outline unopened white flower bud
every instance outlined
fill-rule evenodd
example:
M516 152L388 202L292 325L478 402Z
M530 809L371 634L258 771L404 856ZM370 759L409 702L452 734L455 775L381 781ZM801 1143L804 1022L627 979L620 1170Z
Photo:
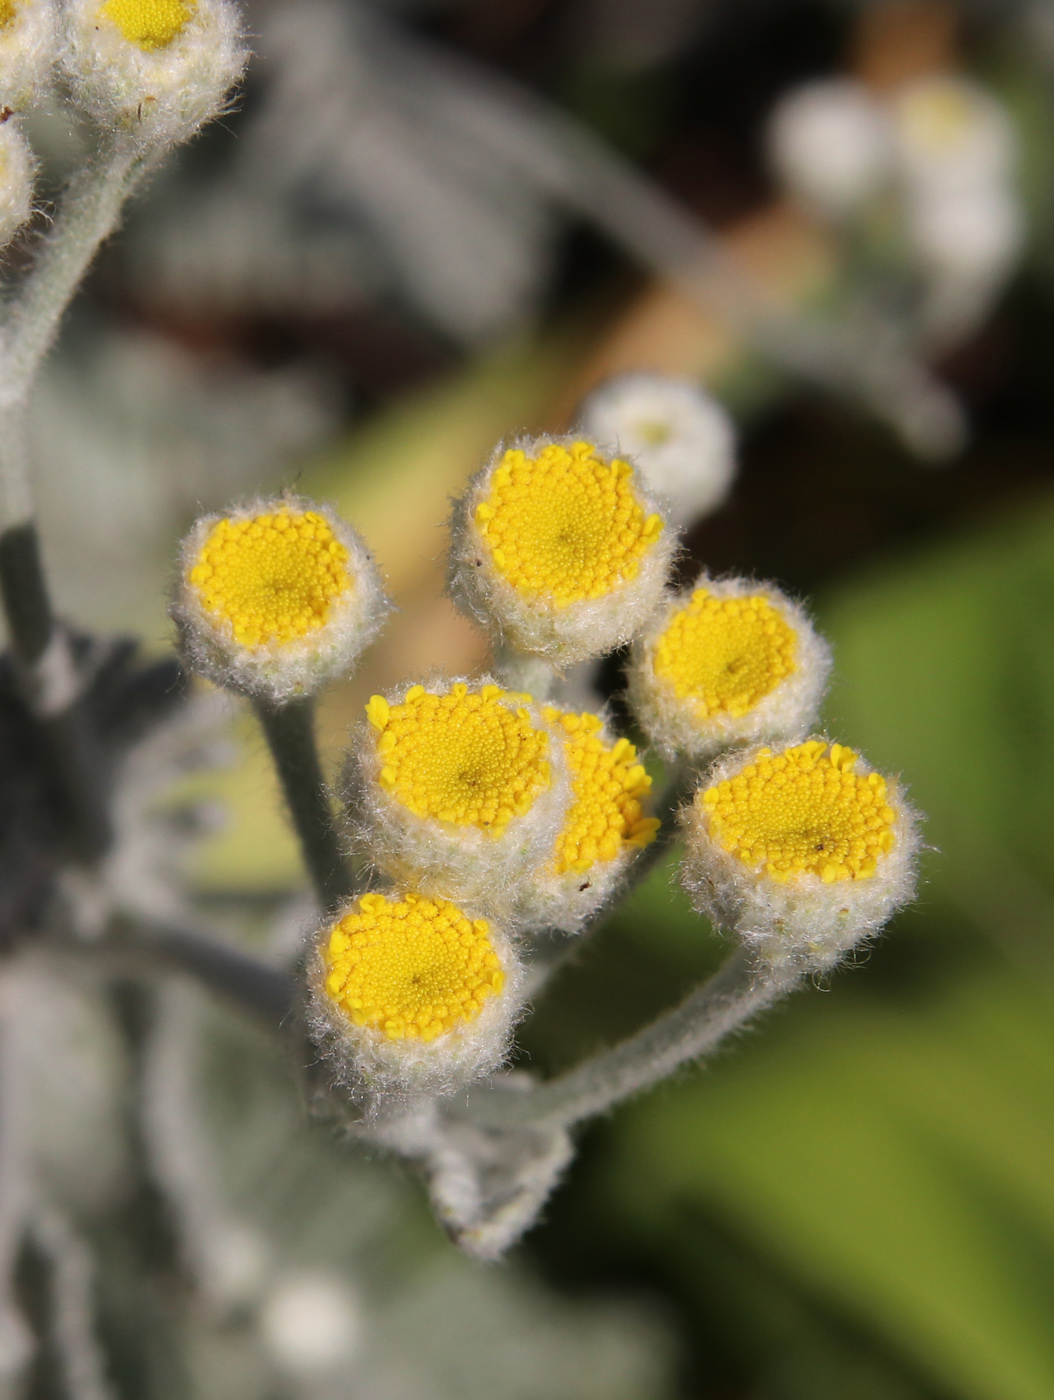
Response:
M770 162L785 187L802 201L829 216L840 217L851 213L881 189L890 177L893 163L893 135L888 115L860 81L844 78L816 80L790 90L776 105L768 122L767 139Z
M58 12L54 0L0 0L0 109L8 107L19 111L31 105L49 82L58 47Z
M576 933L610 899L622 882L632 862L655 837L660 822L649 814L651 782L632 743L609 733L600 714L563 711L547 706L543 712L561 736L572 782L572 801L547 859L522 881L516 910L522 927Z
M693 381L655 373L639 372L616 376L597 387L585 400L579 409L579 423L584 435L613 454L624 455L636 465L648 488L667 504L667 518L676 526L685 526L718 508L726 498L735 474L736 433L732 420L722 405Z
M514 898L521 875L545 859L563 822L570 799L570 780L560 735L526 695L506 691L485 679L473 683L447 680L426 686L416 684L370 698L366 721L354 730L344 786L351 822L362 827L361 837L377 866L394 877L472 900L491 909L504 909Z
M909 187L920 192L987 187L1012 181L1018 164L1018 137L1004 106L987 90L966 78L944 74L919 78L899 89L892 106L896 137L896 150L901 172Z
M518 1011L521 974L512 946L498 926L464 904L413 891L364 894L320 929L309 964L308 1026L338 1084L371 1116L408 1100L452 1092L498 1068L507 1057L511 1032Z
M917 817L904 798L897 782L872 771L857 754L841 745L815 739L780 752L764 747L727 757L709 775L684 815L686 850L682 874L697 909L738 936L774 965L790 965L805 970L824 970L867 935L875 933L914 892L918 838Z
M33 152L13 117L0 122L0 251L8 244L16 233L31 217L36 169L36 162Z
M525 439L507 449L500 445L454 506L450 563L450 591L455 603L500 645L535 656L559 668L607 653L633 637L660 602L673 546L670 532L639 475L629 463L610 456L590 442L570 437Z
M66 0L66 46L62 61L73 98L100 126L124 131L145 146L163 147L184 140L224 109L231 89L240 80L248 55L242 36L239 11L232 0Z
M223 514L200 517L182 544L176 593L171 610L188 667L216 683L260 700L278 704L311 693L345 673L378 631L389 608L372 557L357 533L330 509L287 494L276 498L255 500Z
M940 183L933 187L922 187L909 199L907 215L909 235L920 262L934 275L952 277L964 283L996 290L1013 267L1022 249L1025 233L1023 204L1013 188L998 182L947 189Z
M830 651L800 606L774 585L741 578L714 580L704 573L690 588L675 597L635 645L628 673L629 702L650 741L669 759L679 754L695 759L706 759L730 745L763 741L786 742L805 736L815 723L831 667Z

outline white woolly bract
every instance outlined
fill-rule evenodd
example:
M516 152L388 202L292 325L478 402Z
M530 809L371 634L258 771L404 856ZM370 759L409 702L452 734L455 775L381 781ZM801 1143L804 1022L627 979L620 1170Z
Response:
M13 117L0 124L0 251L6 246L17 231L31 217L36 163L32 150Z
M240 12L232 0L196 0L183 29L169 44L149 51L126 39L118 25L103 12L104 0L67 0L64 6L66 30L62 64L73 99L102 127L121 131L143 147L162 148L184 140L224 110L231 88L240 80L249 55L243 40Z
M897 779L887 778L886 802L895 813L893 849L879 856L876 873L868 878L825 883L818 874L808 873L780 881L749 867L717 843L710 834L707 813L700 798L706 790L733 777L757 759L760 748L731 754L712 768L681 815L686 845L680 876L696 910L710 919L716 926L734 933L775 967L791 967L804 972L829 970L853 946L879 931L895 911L913 897L916 883L916 857L920 846L919 817L906 800ZM874 770L858 755L853 771L863 776Z
M520 884L514 918L517 929L531 933L547 930L569 934L578 934L600 909L611 900L624 883L628 870L643 848L637 845L623 842L616 857L606 860L597 859L585 872L571 869L562 873L556 871L551 852L548 860L534 868ZM607 746L613 745L618 738L605 724L596 736ZM570 737L557 725L565 742Z
M736 432L727 410L696 382L656 373L637 372L616 376L593 389L579 409L579 419L585 437L594 440L616 456L628 458L636 466L648 487L667 504L666 515L674 525L685 526L716 509L726 498L735 474Z
M54 0L16 0L14 14L5 25L0 26L0 105L22 110L38 99L49 82L58 47L58 11Z
M514 588L493 564L489 547L475 522L476 508L491 494L491 478L508 450L517 449L534 458L551 442L569 446L585 439L575 434L562 437L520 438L498 444L485 466L472 478L464 494L455 500L450 522L451 540L447 590L458 608L485 630L495 646L535 655L558 669L605 654L633 639L661 601L676 543L668 526L641 559L637 576L616 586L606 596L560 606L542 597L526 596ZM634 489L644 515L663 514L659 502L645 489L639 472L634 473ZM608 455L598 448L598 456L605 461Z
M367 1122L406 1111L432 1098L450 1095L500 1068L508 1058L513 1028L522 1012L523 971L511 941L494 921L488 908L470 905L457 896L457 907L469 918L485 917L489 925L488 936L505 977L502 992L486 997L478 1017L430 1040L388 1038L382 1030L356 1025L327 992L324 947L335 924L358 904L357 898L327 918L316 935L307 953L305 1023L329 1070L333 1084L359 1106ZM400 899L402 891L385 891L385 898Z
M258 700L280 704L298 696L306 696L348 672L359 655L378 633L391 606L384 593L373 557L357 532L330 507L287 493L274 498L257 498L219 513L200 517L181 544L175 595L169 611L177 627L181 651L189 669L221 686ZM231 623L216 617L204 607L198 590L188 578L211 531L221 519L236 521L285 510L298 514L310 510L321 516L348 553L347 568L353 585L331 604L328 620L316 630L297 640L248 647L237 641Z
M377 729L366 719L352 729L341 790L353 848L367 850L375 867L395 880L411 882L425 893L442 893L456 902L466 899L507 917L518 896L523 875L546 857L563 823L571 800L570 777L558 727L545 719L537 705L521 695L511 694L502 702L511 710L526 709L533 727L549 735L550 783L523 816L514 816L498 836L473 826L460 826L413 813L377 780L384 762L377 748ZM474 679L444 677L421 682L428 693L446 694L457 684L465 684L471 693L498 683L486 676ZM384 696L390 706L400 705L415 682L406 682Z
M864 83L848 78L814 80L792 89L775 106L769 118L766 135L770 163L786 188L803 202L830 216L846 216L878 191L892 174L894 148L892 124L886 110L873 98Z
M679 754L695 759L707 759L729 746L761 742L788 743L804 738L816 721L832 664L830 646L816 631L803 608L773 584L740 577L714 579L704 572L686 589L674 596L646 633L636 642L627 672L627 696L636 717L653 745L667 760ZM797 644L795 656L796 668L743 716L720 715L700 716L691 697L678 697L671 682L655 674L655 653L658 642L678 612L689 604L694 593L704 587L717 599L762 596L795 633Z

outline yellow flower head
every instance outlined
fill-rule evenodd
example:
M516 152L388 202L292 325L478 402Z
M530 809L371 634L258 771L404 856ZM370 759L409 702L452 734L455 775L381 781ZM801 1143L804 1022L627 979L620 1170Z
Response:
M451 591L456 602L498 641L559 666L606 652L632 637L660 599L672 548L670 535L636 471L627 461L608 457L591 442L569 439L536 439L497 451L456 505L452 524Z
M181 34L195 10L194 0L105 0L99 11L99 16L113 22L128 42L147 52L165 48Z
M260 698L279 701L315 691L321 684L346 672L360 651L374 636L387 609L372 560L357 534L330 510L287 495L237 508L220 517L202 517L184 541L178 590L172 610L191 668L219 683Z
M12 23L17 14L17 9L15 0L0 0L0 29L5 28Z
M638 574L643 556L657 541L664 526L660 515L645 513L633 486L633 470L625 461L605 459L589 442L551 443L530 457L521 449L509 449L491 479L489 497L475 507L476 524L500 575L518 592L563 606L602 597Z
M636 748L625 737L610 743L605 738L602 719L596 714L563 712L548 706L544 711L546 718L558 724L566 734L565 749L571 774L572 803L557 840L553 863L557 874L587 872L598 862L613 862L628 846L641 848L653 841L660 822L644 815L644 806L653 782L637 759Z
M830 668L829 652L800 607L773 586L744 579L713 580L704 574L691 589L677 597L636 647L629 674L629 697L647 735L667 757L680 753L703 759L735 743L798 739L812 727Z
M774 690L779 683L796 670L797 634L763 594L719 598L708 588L695 589L687 605L676 612L655 646L654 670L658 678L671 684L678 699L688 699L703 719L719 713L740 718Z
M881 926L913 893L918 821L893 780L871 771L857 754L844 746L815 739L777 752L765 747L724 759L684 814L686 847L683 877L697 908L720 925L731 928L766 957L804 970L831 966L846 949Z
M487 999L503 992L504 974L484 919L470 919L450 901L411 893L393 900L379 894L366 894L332 926L324 953L327 993L355 1025L378 1031L390 1040L416 1039L427 1041L477 1019Z
M879 859L893 848L895 813L886 800L887 781L878 773L854 773L858 756L846 747L814 740L777 754L763 748L747 768L701 793L713 839L744 864L782 882L807 874L819 876L825 883L871 878L875 874Z
M392 877L494 909L506 906L516 881L550 850L571 798L566 759L559 738L529 696L509 692L485 679L472 683L450 680L427 686L417 684L369 700L365 722L355 729L344 782L348 816L358 839L368 843L376 865Z
M391 705L381 696L373 696L367 708L381 763L377 781L414 815L462 827L473 827L499 837L514 817L526 815L538 795L550 786L549 734L535 726L526 708L498 687L490 684L471 692L466 684L458 683L441 695L418 685L410 688L401 704Z
M312 510L298 511L283 509L239 519L221 518L213 527L189 573L190 584L198 590L205 610L222 626L230 627L239 645L254 648L298 640L325 625L337 600L355 586L348 570L349 553L323 516Z

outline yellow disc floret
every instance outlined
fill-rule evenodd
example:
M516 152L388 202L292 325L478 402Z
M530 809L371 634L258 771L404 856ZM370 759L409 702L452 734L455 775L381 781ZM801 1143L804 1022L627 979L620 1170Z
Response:
M567 735L565 748L572 777L572 804L557 841L554 863L557 874L587 871L595 862L615 859L626 845L645 846L653 840L660 822L643 815L643 806L653 782L637 759L636 749L626 738L619 738L612 746L604 742L601 719L592 713L577 714L546 707L545 718L560 725Z
M501 993L505 977L489 936L489 925L484 919L471 920L452 903L411 893L395 901L378 894L366 894L332 927L324 953L327 993L355 1025L379 1031L391 1040L429 1040L477 1019L487 998Z
M292 642L313 633L328 621L334 602L353 586L348 569L348 552L323 516L313 511L280 510L242 519L223 518L213 527L187 577L207 613L220 624L229 624L238 643L249 648Z
M390 706L381 696L374 696L367 707L368 718L378 733L376 742L381 765L378 782L413 814L462 827L476 827L498 837L514 817L525 814L550 783L547 732L534 726L528 711L496 686L488 685L475 693L459 682L447 694L432 694L420 686L411 687L402 703Z
M3 29L12 23L16 17L17 11L15 0L0 0L0 29Z
M893 849L895 813L887 802L886 782L878 773L855 774L857 755L844 746L811 741L778 754L763 748L746 768L703 792L701 799L711 834L719 845L749 867L782 882L806 874L818 875L825 883L868 878L874 874L880 857Z
M578 441L570 446L549 442L534 458L517 449L507 451L492 476L490 497L476 507L475 520L497 570L519 593L547 600L560 607L603 596L638 574L643 557L663 532L661 516L645 514L633 486L633 468L619 460L606 461L590 443Z
M145 51L150 52L167 47L179 36L194 13L195 5L192 0L105 0L98 13L115 24L127 41Z
M718 598L705 587L695 591L686 606L676 613L655 647L654 668L657 677L671 685L678 699L689 699L703 719L722 714L737 718L744 716L796 669L796 632L763 595Z

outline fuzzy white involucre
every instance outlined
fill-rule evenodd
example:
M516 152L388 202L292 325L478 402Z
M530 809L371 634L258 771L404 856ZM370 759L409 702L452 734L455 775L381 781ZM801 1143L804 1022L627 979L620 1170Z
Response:
M558 670L605 654L634 639L661 601L676 543L668 526L644 554L635 577L616 586L605 596L559 606L543 597L528 596L515 589L493 564L490 548L478 527L475 509L491 495L491 478L508 450L516 449L533 458L552 442L568 446L584 440L576 434L555 438L520 438L497 446L485 465L470 481L464 493L455 500L450 522L451 541L447 589L456 606L485 632L496 646L535 656ZM638 472L634 473L634 490L644 515L662 514L661 505L645 487ZM609 454L597 448L598 456L605 460Z
M487 996L477 1017L431 1039L390 1039L382 1030L355 1024L327 991L324 952L333 927L359 904L356 898L326 920L311 943L306 958L304 1022L327 1067L332 1086L348 1096L369 1123L415 1111L434 1099L451 1095L501 1068L508 1060L512 1031L523 1010L523 971L512 942L494 920L489 907L474 906L458 896L457 907L470 919L485 917L489 925L488 936L505 978L502 992ZM386 898L399 899L400 891L383 891Z
M181 31L166 46L146 50L127 40L118 25L103 12L105 0L65 0L66 41L61 61L73 100L103 128L120 132L145 148L163 148L187 139L200 127L224 111L232 88L239 82L249 56L242 34L241 15L233 0L196 0Z
M181 651L189 669L221 686L261 701L279 705L299 696L309 696L329 682L347 673L363 649L377 636L390 609L373 557L357 532L332 509L289 493L273 498L257 498L218 514L200 517L182 543L175 591L170 613L176 625ZM188 576L213 528L222 519L237 521L283 511L298 513L310 511L320 514L348 554L347 569L352 586L331 603L328 618L321 627L296 640L248 647L238 641L229 622L217 618L204 607L198 590Z
M31 148L13 117L0 124L0 251L4 248L31 216L37 163Z
M54 0L16 0L14 12L6 24L0 25L0 106L21 110L33 104L49 84L58 48L58 10Z
M548 734L549 787L538 794L527 813L513 818L498 836L474 826L462 826L415 814L377 781L384 761L378 750L376 728L365 719L352 730L341 790L352 846L369 851L374 866L392 879L411 882L425 893L440 893L456 902L468 900L507 918L519 896L524 875L546 857L565 818L571 799L570 778L559 729L544 718L539 707L527 698L510 692L502 702L511 710L526 709L532 726ZM486 675L480 678L444 677L421 682L428 693L445 694L461 683L474 693L497 683ZM390 706L400 705L415 682L406 682L384 695Z
M788 968L804 973L829 970L852 948L879 931L896 910L913 898L916 884L916 859L921 844L918 813L908 804L898 780L887 777L886 802L894 813L892 850L880 856L873 876L825 883L819 875L809 872L780 881L746 865L712 838L702 796L707 789L733 777L755 761L762 746L730 755L709 770L693 801L681 813L686 848L680 876L696 910L720 928L733 932L775 968ZM873 770L858 754L853 771L864 777Z
M735 475L736 434L731 418L722 405L695 382L656 373L637 372L620 375L597 386L580 406L579 417L584 436L597 442L616 455L628 458L638 468L648 487L667 503L667 516L674 525L685 526L717 509L727 497Z
M686 589L674 596L646 633L636 641L627 675L628 701L653 746L667 759L680 755L703 761L731 746L762 742L789 743L804 737L816 722L832 666L831 648L814 628L803 607L773 584L739 577L714 579L704 572ZM762 596L796 635L795 669L745 714L700 716L691 697L678 697L671 682L655 673L655 656L657 644L677 613L687 606L698 589L705 589L717 599Z

